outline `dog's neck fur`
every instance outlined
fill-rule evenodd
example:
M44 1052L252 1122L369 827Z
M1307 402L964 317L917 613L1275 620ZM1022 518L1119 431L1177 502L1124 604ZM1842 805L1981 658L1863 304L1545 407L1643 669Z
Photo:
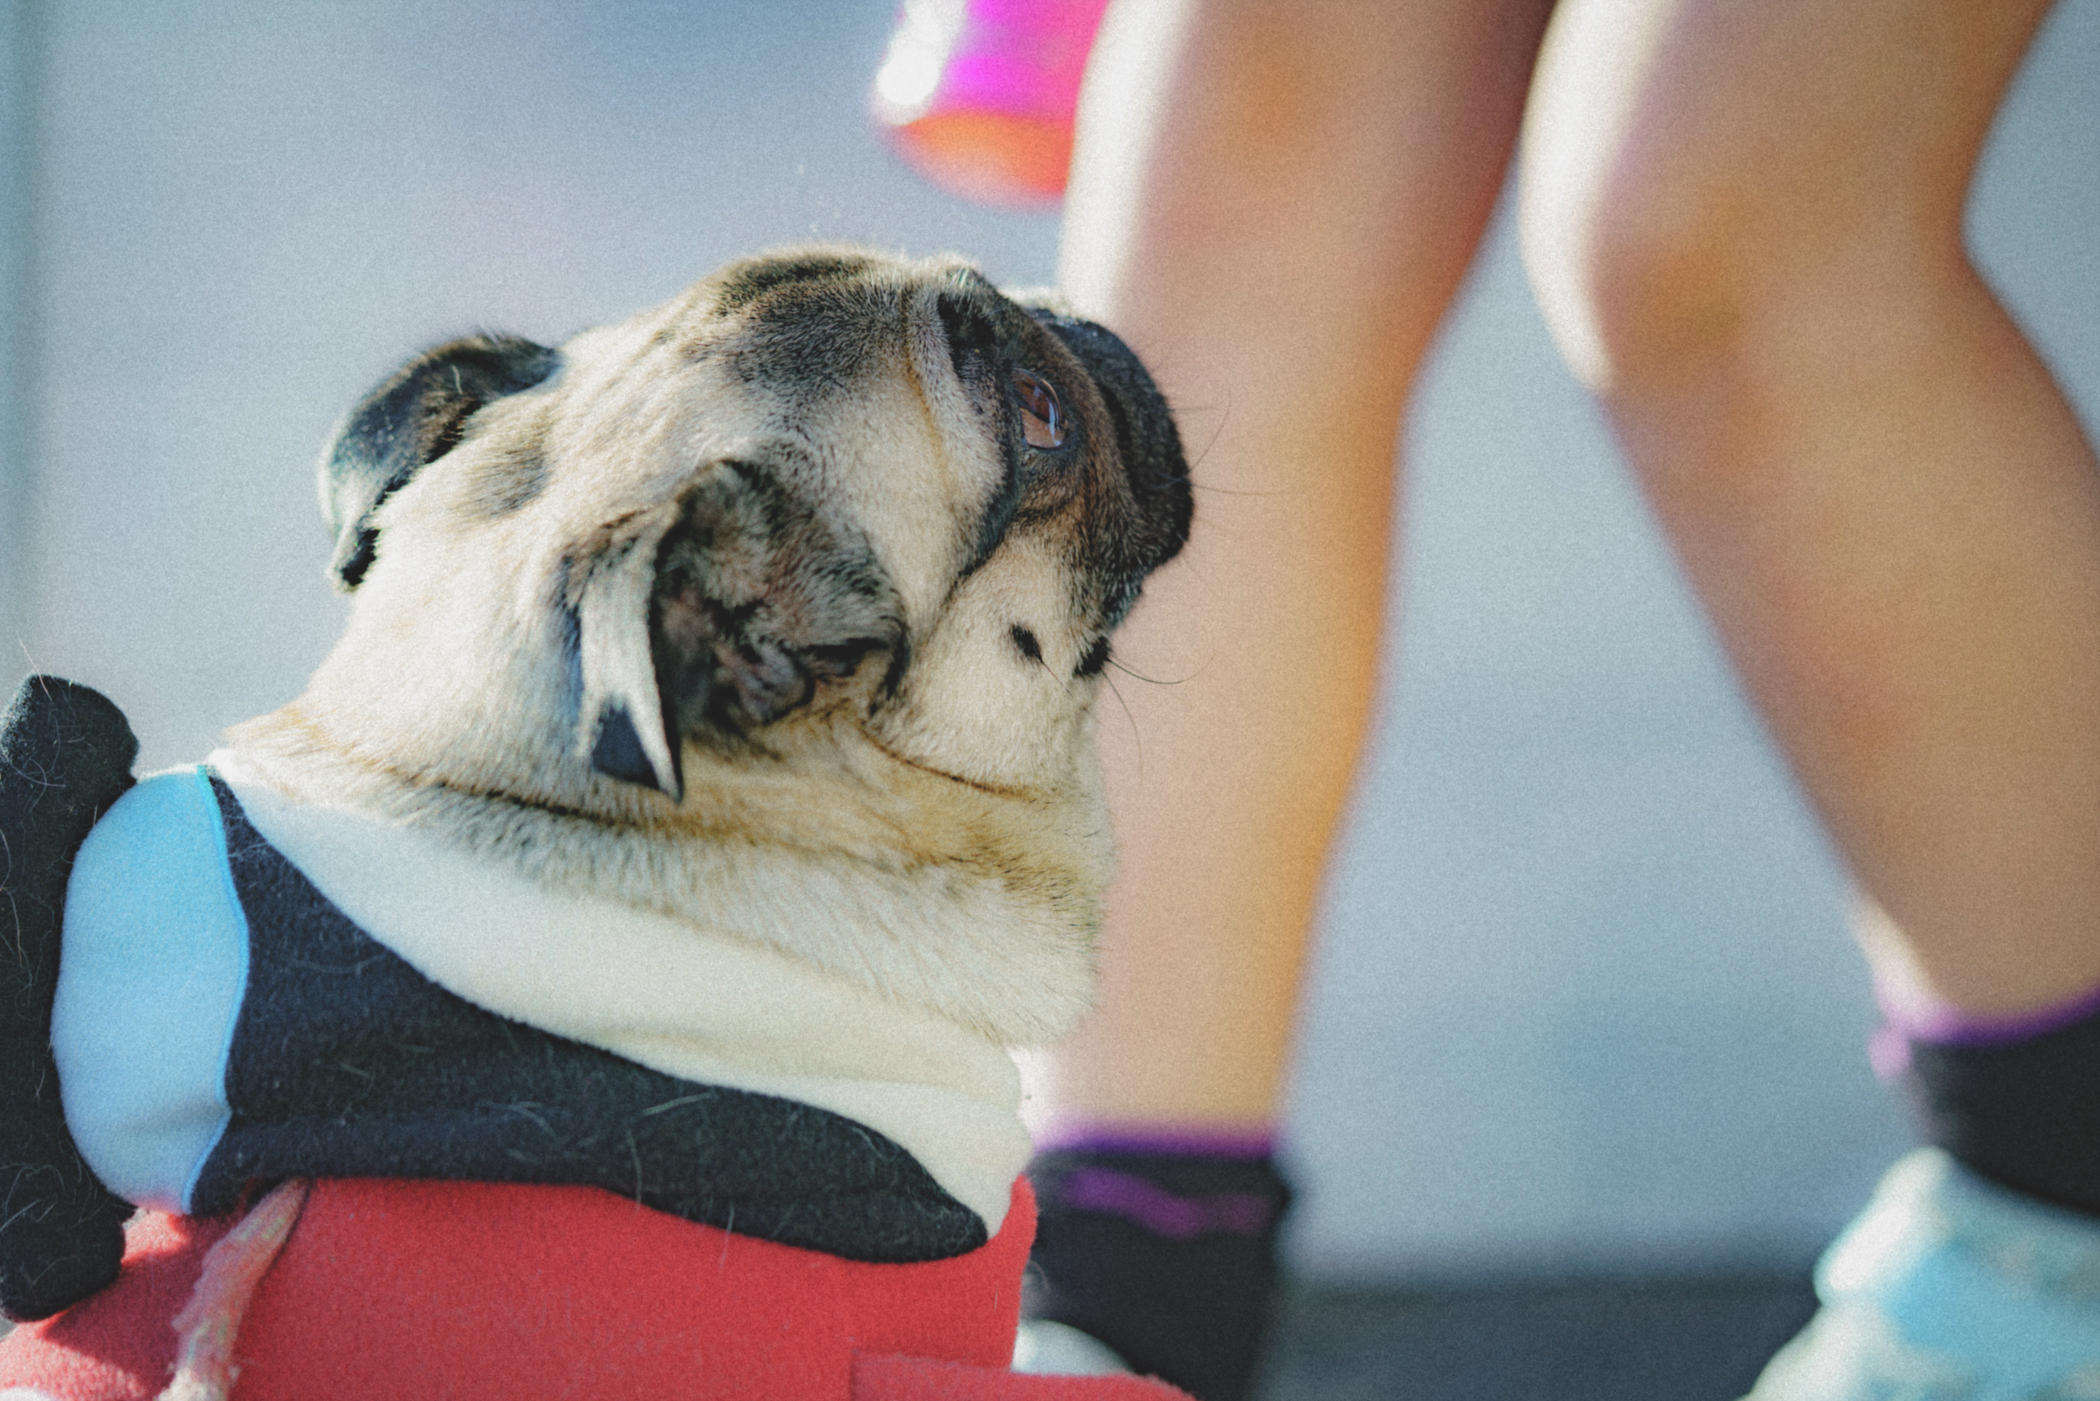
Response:
M776 949L909 1004L934 1010L1007 1046L1039 1045L1067 1033L1090 1006L1095 969L1094 939L1110 865L1105 814L1092 764L1082 765L1066 792L1004 793L924 769L892 754L859 726L830 715L799 719L791 751L767 764L725 760L696 745L687 747L688 793L675 808L653 794L635 793L619 815L478 792L431 771L411 772L379 758L309 711L311 697L231 730L228 743L267 783L295 800L336 806L423 828L558 889L587 891Z

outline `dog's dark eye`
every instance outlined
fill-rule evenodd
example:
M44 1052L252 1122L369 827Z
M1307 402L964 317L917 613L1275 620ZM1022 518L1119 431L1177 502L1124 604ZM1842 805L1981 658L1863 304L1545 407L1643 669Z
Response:
M1068 431L1060 402L1052 386L1039 376L1025 369L1014 369L1011 380L1021 411L1024 438L1030 446L1045 450L1058 448L1065 442Z

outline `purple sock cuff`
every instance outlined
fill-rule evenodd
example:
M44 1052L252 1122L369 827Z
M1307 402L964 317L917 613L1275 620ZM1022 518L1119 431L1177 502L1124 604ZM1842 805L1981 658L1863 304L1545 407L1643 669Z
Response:
M1058 1192L1061 1205L1123 1217L1164 1238L1184 1240L1211 1233L1261 1237L1278 1215L1279 1204L1255 1193L1227 1192L1184 1197L1135 1175L1098 1166L1073 1170L1059 1181Z
M1213 1159L1252 1160L1273 1156L1276 1134L1267 1129L1215 1130L1189 1128L1155 1129L1076 1126L1048 1131L1038 1137L1035 1146L1039 1152L1097 1152Z
M1877 1072L1890 1079L1908 1064L1907 1042L1969 1048L1991 1047L2027 1040L2064 1029L2100 1013L2100 987L2052 1006L2007 1016L1991 1016L1969 1012L1923 994L1897 990L1877 978L1875 992L1885 1022L1872 1043L1871 1054Z

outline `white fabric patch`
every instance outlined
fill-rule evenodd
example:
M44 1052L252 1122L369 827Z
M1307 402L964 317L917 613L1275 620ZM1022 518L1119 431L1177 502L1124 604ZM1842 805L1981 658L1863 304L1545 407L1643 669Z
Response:
M794 1099L854 1119L905 1147L941 1186L998 1232L1031 1144L1018 1115L1021 1093L1018 1070L1006 1049L952 1020L866 991L813 965L716 930L625 904L550 890L509 868L449 845L436 835L341 808L295 802L267 785L236 752L221 750L207 760L236 794L251 823L355 923L435 983L480 1007L684 1079Z

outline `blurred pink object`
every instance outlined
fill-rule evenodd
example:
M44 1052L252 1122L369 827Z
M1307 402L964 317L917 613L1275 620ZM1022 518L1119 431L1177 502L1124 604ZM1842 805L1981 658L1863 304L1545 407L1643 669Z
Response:
M1087 57L1108 0L905 0L871 95L872 114L915 167L941 187L969 199L1003 206L1049 205L1063 196L1071 156L1074 114Z

